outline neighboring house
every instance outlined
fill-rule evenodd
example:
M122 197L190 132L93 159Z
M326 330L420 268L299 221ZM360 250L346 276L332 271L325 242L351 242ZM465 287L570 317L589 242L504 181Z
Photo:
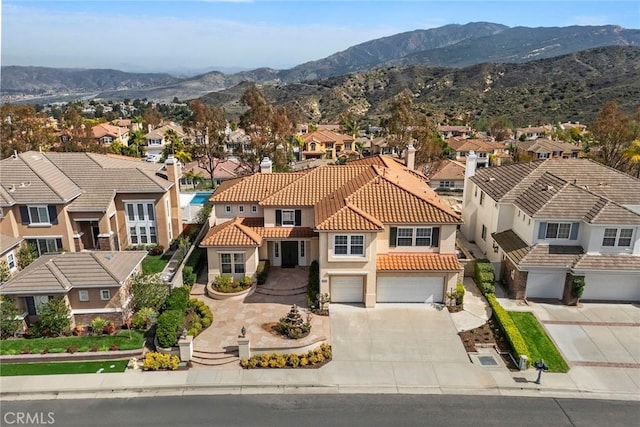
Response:
M0 295L14 299L18 308L28 325L37 321L40 307L48 302L50 298L59 297L64 299L71 312L72 325L89 325L92 319L98 316L113 321L118 325L122 324L122 312L131 305L130 286L131 279L141 271L141 264L147 253L146 251L126 251L110 252L68 252L40 257L5 283L0 285Z
M116 126L111 124L106 123L102 123L92 127L92 132L93 136L97 141L100 144L108 146L118 139L123 145L127 146L129 137L129 129L125 127Z
M443 190L464 190L465 164L452 160L446 159L430 173L426 175L429 181L429 186L434 189Z
M186 134L181 126L171 122L154 129L150 129L148 133L144 135L146 143L146 151L148 159L152 159L155 161L159 161L164 148L171 142L165 136L167 131L171 130L175 132L179 138L184 139Z
M350 157L358 157L359 153L356 150L354 138L348 135L341 134L330 130L318 130L303 136L304 144L301 160L313 158L326 158L334 160L343 155Z
M446 141L452 151L455 151L455 160L462 162L466 162L466 157L470 152L474 152L477 157L477 168L486 167L493 165L491 162L492 155L495 162L499 162L503 160L507 154L507 148L504 144L490 140L470 139L464 139L452 138Z
M245 174L245 171L238 160L229 158L224 160L216 159L214 161L215 168L214 173L214 188L218 186L223 182L230 179L236 178ZM180 183L181 188L194 188L198 182L194 177L200 177L200 181L210 179L210 175L208 171L202 168L199 161L192 161L184 166L182 176ZM202 160L206 162L206 158Z
M469 156L463 206L464 223L461 230L468 239L476 243L495 267L497 276L507 285L510 296L517 299L540 298L569 301L569 292L574 277L583 277L586 283L582 299L587 300L607 300L640 301L640 180L587 159L565 159L538 161L475 170L473 156Z
M397 150L393 147L389 146L387 142L387 137L377 137L372 139L370 143L371 149L371 155L398 155Z
M172 239L182 232L182 222L180 216L179 163L172 158L168 159L165 170L159 165L132 160L128 160L92 153L44 153L32 151L15 155L0 161L0 207L4 213L0 221L0 233L14 237L20 237L35 245L39 254L63 251L81 251L85 249L120 250L130 245L157 244L168 247Z
M210 199L214 205L212 216L215 223L201 243L208 253L208 278L210 282L223 273L237 278L254 275L260 260L269 260L272 267L308 266L317 259L320 269L320 292L330 294L333 303L363 303L368 307L385 302L444 302L446 295L458 284L461 267L456 255L455 244L456 227L461 223L460 217L419 177L394 160L387 167L376 164L349 163L338 166L321 166L304 172L272 173L270 159L263 159L260 173L223 183Z
M528 152L532 159L547 159L551 158L555 159L560 158L578 158L581 148L573 144L544 138L539 138L535 140L529 140L515 143L521 149Z
M562 123L559 125L562 130L566 130L577 129L580 133L584 133L586 131L587 127L586 125L582 124L579 122L564 122L566 123Z
M516 132L515 139L522 140L533 140L551 135L553 131L553 127L550 125L546 125L542 126L536 126L534 127L530 126L523 128L516 128Z
M121 127L129 129L130 131L135 130L141 130L142 128L142 123L132 121L131 119L116 119L111 121L111 124Z
M438 132L443 139L455 138L459 138L463 139L471 137L472 129L468 126L459 126L439 125L437 129Z
M225 152L230 154L235 153L243 153L248 152L251 148L251 138L247 135L243 129L237 129L237 130L228 132L225 142Z
M25 240L21 237L15 237L4 234L0 234L0 260L5 260L9 269L12 274L18 270L18 262L17 253L19 249L21 244Z

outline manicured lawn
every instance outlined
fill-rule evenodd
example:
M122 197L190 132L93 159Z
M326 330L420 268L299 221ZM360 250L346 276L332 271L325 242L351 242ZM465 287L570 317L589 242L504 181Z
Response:
M525 340L532 359L530 363L543 359L549 368L549 372L568 372L569 368L559 351L544 330L533 314L529 312L508 312Z
M148 255L143 259L142 264L142 270L144 275L159 273L163 271L165 267L168 263L170 259L170 255L165 254L163 255Z
M131 331L132 338L130 340L128 331L121 331L119 335L109 336L94 336L43 338L37 338L29 339L25 338L15 339L5 339L0 341L0 354L5 355L12 355L21 354L26 348L33 354L40 354L46 346L49 353L61 353L66 352L69 346L76 346L79 352L85 352L90 350L92 346L96 346L98 351L107 351L112 344L116 344L119 350L129 350L142 348L145 339L142 333L135 331Z
M95 373L102 368L104 373L123 372L126 368L128 361L91 361L69 362L39 363L13 364L4 364L0 365L0 376L37 375L67 374L90 373Z

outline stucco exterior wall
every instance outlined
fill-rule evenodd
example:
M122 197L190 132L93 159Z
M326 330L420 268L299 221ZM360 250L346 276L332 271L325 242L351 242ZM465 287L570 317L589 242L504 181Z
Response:
M256 272L260 258L257 247L235 247L233 248L207 248L208 270L208 282L212 282L215 278L221 274L220 269L220 253L243 253L245 260L245 272L240 274L230 274L236 279L241 279L245 276L253 276Z

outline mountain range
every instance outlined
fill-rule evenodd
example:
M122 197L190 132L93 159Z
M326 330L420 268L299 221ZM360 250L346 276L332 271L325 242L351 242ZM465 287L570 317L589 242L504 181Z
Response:
M287 70L263 68L231 74L216 71L185 79L163 74L127 73L115 70L85 70L11 66L2 68L1 92L4 100L37 95L85 94L106 99L144 98L164 101L193 99L213 92L225 90L247 81L268 85L296 84L341 76L351 73L365 72L392 67L430 67L463 68L485 63L518 63L558 56L603 46L640 46L640 30L609 26L539 27L509 27L495 23L478 22L461 25L454 24L432 29L411 31L362 43L322 59L305 63Z

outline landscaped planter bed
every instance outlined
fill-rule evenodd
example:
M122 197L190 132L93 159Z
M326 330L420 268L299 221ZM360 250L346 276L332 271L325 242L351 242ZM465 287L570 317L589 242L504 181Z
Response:
M263 369L308 368L319 368L332 360L332 350L329 344L324 343L318 347L305 353L299 354L282 354L274 353L256 354L247 359L242 359L240 363L243 368L250 369L265 368Z
M79 352L90 352L94 347L96 351L107 351L113 348L117 348L117 350L134 350L141 349L144 343L144 336L140 333L135 331L131 331L132 338L130 340L128 331L122 331L117 335L91 336L77 336L46 338L31 338L5 339L0 341L0 355L10 355L52 353L65 353L72 349L74 353Z
M206 285L206 292L207 296L217 300L236 299L243 299L248 296L254 293L256 288L256 283L254 282L252 286L251 286L246 289L236 292L231 292L229 293L217 291L212 283Z
M142 345L139 349L120 351L106 351L90 352L66 353L30 354L8 355L0 356L0 364L32 363L80 361L105 360L117 360L128 359L132 357L140 357L143 352Z
M493 316L489 321L480 327L469 331L460 332L459 335L465 348L468 353L475 353L478 347L488 346L495 347L501 356L505 364L510 370L515 371L519 370L512 358L506 353L511 353L512 350L502 330Z

